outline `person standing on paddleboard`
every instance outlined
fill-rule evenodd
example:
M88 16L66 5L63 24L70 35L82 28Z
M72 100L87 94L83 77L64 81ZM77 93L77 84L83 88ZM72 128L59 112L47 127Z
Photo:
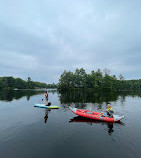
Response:
M45 103L47 106L48 102L48 92L46 90L45 99Z

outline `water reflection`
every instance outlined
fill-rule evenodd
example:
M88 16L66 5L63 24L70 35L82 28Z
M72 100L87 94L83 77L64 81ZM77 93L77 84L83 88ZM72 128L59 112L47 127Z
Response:
M115 92L116 91L108 92L97 92L93 90L89 89L90 90L81 90L66 92L60 92L59 98L61 103L61 104L65 104L67 105L72 104L72 103L76 105L77 108L80 102L82 106L82 103L84 108L87 105L84 103L99 103L97 104L102 105L104 101L107 104L111 102L117 102L115 101L120 100L121 104L123 105L125 101L125 97L129 96L134 97L139 96L137 97L141 97L141 91L133 91L127 92L129 91Z
M111 122L103 122L99 121L86 118L81 117L79 116L75 116L77 117L72 117L74 118L70 119L69 123L86 123L90 125L95 124L99 124L108 126L107 127L106 132L107 130L108 135L112 135L112 134L114 131L114 125L117 124L124 125L123 122L119 122L115 123Z
M21 98L26 96L27 100L29 101L31 96L32 96L45 93L45 90L0 90L0 100L3 101L13 101L13 99L19 100ZM57 92L57 90L55 89L51 89L47 91L50 93L54 93L53 94Z
M48 117L48 113L52 110L50 109L45 109L45 111L44 122L47 123Z

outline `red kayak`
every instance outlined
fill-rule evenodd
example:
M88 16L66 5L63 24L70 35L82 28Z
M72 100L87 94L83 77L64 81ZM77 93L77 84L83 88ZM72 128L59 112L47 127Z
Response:
M77 115L83 117L91 119L103 121L112 122L117 122L124 118L124 116L115 115L114 114L112 118L110 117L104 117L98 116L99 112L91 111L93 112L86 110L74 108L69 107L72 112Z

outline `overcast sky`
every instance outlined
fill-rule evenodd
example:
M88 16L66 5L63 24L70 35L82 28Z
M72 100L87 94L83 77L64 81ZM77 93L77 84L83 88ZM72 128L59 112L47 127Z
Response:
M60 76L64 70L73 71L77 68L83 67L87 72L94 70L107 68L111 70L111 74L117 75L122 74L127 79L136 79L141 78L141 0L62 0L0 0L0 76L10 76L19 77L26 79L29 75L32 80L50 83L54 82L57 83Z

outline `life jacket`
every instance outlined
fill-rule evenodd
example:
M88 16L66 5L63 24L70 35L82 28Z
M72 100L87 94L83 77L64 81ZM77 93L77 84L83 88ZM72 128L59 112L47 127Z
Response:
M111 117L113 116L113 112L114 113L112 108L108 108L107 110L107 114L110 118Z
M107 111L112 110L113 112L113 108L108 108Z
M46 92L45 97L48 98L48 93L47 94Z

